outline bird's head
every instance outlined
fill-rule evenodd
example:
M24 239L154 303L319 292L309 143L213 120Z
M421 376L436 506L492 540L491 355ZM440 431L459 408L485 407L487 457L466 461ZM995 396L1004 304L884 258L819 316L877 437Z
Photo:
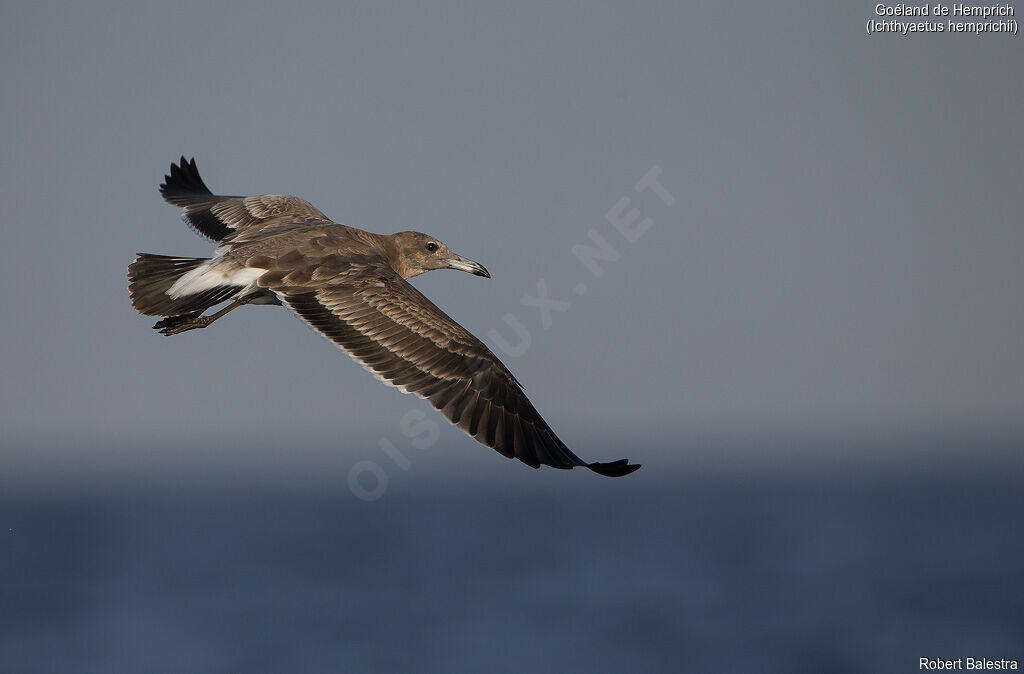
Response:
M456 254L445 244L434 237L419 232L407 231L394 234L389 237L388 253L391 258L392 267L406 279L436 269L455 269L490 278L489 272L480 264Z

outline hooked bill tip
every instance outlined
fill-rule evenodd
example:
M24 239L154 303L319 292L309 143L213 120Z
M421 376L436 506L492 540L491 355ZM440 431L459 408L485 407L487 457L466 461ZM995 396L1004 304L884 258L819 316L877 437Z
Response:
M477 262L459 257L444 260L449 268L467 272L479 276L490 278L490 274L487 269Z

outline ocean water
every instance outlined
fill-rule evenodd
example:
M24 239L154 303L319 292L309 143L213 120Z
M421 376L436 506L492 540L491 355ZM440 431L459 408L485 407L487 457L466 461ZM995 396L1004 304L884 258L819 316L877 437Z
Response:
M643 492L614 489L607 481L578 481L563 492L519 488L514 484L396 489L378 502L360 502L344 489L334 494L238 487L221 491L184 485L168 490L0 497L4 529L0 557L0 673L37 672L565 672L903 672L918 671L919 657L1024 658L1024 500L1019 482L1010 480L854 481L840 484L809 479L788 481L726 480L672 484L669 480Z

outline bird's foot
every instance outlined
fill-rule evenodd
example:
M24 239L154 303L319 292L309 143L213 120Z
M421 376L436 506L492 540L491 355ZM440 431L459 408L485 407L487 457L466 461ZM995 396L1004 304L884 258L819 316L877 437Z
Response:
M158 330L161 334L169 336L194 329L205 328L211 321L209 317L201 316L172 316L164 319L156 323L153 327Z

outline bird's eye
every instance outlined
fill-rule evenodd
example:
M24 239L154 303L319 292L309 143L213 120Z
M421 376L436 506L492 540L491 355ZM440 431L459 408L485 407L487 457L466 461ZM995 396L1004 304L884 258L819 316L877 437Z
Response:
M433 252L437 250L438 246L435 242L430 242L426 244L426 248L429 252Z

